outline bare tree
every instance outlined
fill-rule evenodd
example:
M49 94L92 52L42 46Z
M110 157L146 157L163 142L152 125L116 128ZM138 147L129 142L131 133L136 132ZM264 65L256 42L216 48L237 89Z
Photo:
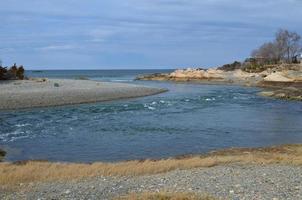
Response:
M280 29L276 34L276 38L275 42L278 48L279 53L281 58L285 59L287 62L291 62L291 59L295 56L301 52L301 44L300 42L301 36L295 32L289 32L288 30Z
M302 51L302 47L300 42L301 38L301 36L295 32L291 32L287 30L283 29L281 29L276 33L276 37L274 41L263 44L260 48L253 51L252 54L253 57L260 57L265 59L271 62L285 61L290 63L294 57L301 53Z
M252 53L252 57L256 58L260 58L265 60L266 62L271 63L275 63L279 61L280 59L278 51L278 48L276 44L272 42L267 42L269 43L265 43L258 49L253 51Z

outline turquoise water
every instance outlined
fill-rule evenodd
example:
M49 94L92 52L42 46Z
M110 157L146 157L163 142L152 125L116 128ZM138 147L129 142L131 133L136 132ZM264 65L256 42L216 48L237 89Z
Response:
M59 71L29 72L29 76L60 78L76 78L84 76L94 80L98 80L133 83L169 89L169 92L153 96L102 103L11 111L0 112L0 147L8 151L7 159L12 161L28 159L38 159L56 161L89 162L98 161L113 161L152 158L160 158L188 154L196 154L218 149L232 147L253 147L302 142L302 102L276 100L257 96L258 88L248 88L236 86L223 86L191 84L180 84L164 82L132 81L137 74L160 72L155 70L143 71L128 70L120 71L100 71Z

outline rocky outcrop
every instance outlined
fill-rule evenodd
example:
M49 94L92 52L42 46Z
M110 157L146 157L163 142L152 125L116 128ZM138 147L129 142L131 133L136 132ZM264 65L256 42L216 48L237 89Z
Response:
M299 100L302 87L302 64L292 64L268 65L262 68L266 70L262 70L259 72L250 72L243 69L239 69L236 63L229 66L225 66L220 68L215 68L205 69L199 68L195 69L191 68L175 70L174 72L170 73L160 73L148 75L145 75L137 77L137 80L145 80L168 81L191 81L210 84L233 84L249 86L257 86L261 87L278 89L283 91L274 91L274 94L270 95L273 97L279 97L284 96L285 99L295 99ZM288 87L295 88L295 90L292 89L288 91ZM229 70L234 69L236 70Z
M241 69L229 70L223 70L219 68L201 69L200 68L196 69L189 68L176 70L171 73L160 73L148 75L145 75L137 77L137 80L157 80L161 81L165 80L182 81L191 81L198 80L215 81L239 83L243 84L249 82L254 84L251 85L257 85L258 83L265 82L302 82L302 65L279 65L265 70L261 72L248 72Z
M302 101L302 89L297 88L293 87L286 87L288 88L276 89L277 90L264 91L259 93L261 96L277 98L281 99L294 100Z

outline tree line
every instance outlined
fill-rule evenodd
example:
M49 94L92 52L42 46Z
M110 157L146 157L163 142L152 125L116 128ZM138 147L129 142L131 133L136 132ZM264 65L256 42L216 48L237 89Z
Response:
M301 37L298 33L289 31L284 29L279 29L275 35L275 39L273 41L265 43L262 45L257 49L252 52L252 57L258 59L262 59L269 64L288 63L295 63L299 62L299 57L301 57L302 49L301 41Z
M224 71L232 71L238 69L248 72L261 72L267 69L280 64L285 63L289 64L300 63L302 58L301 59L302 48L301 41L301 37L298 33L289 31L284 29L279 29L275 35L274 41L264 43L257 49L252 51L251 58L244 59L246 60L242 62L236 61L230 64L226 64L217 68Z

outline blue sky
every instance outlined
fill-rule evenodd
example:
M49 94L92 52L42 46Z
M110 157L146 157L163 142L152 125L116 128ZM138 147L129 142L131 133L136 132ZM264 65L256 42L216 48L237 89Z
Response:
M156 68L207 67L219 65L248 57L251 51L262 43L272 39L278 28L285 28L302 34L302 0L180 0L63 0L2 0L0 8L0 57L5 65L9 65L14 62L22 64L31 69L99 69Z

